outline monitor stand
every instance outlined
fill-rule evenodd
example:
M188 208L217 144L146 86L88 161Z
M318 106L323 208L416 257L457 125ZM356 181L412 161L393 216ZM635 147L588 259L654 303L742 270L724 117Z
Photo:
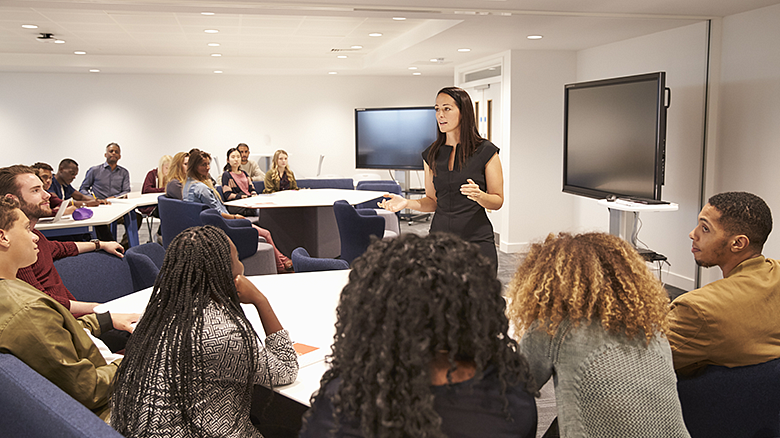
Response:
M638 217L640 212L645 211L657 212L664 211L674 211L678 210L678 204L673 203L663 204L645 204L620 199L613 201L599 200L597 204L607 207L609 211L609 233L619 237L627 241L643 255L647 261L649 255L653 261L666 259L666 257L646 249L641 249L636 247Z

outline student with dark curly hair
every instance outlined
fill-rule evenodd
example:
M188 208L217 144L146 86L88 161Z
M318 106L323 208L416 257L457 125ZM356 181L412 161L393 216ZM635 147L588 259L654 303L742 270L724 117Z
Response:
M780 310L780 261L762 256L763 246L772 230L772 211L760 197L747 192L727 192L712 196L698 215L698 223L688 236L692 241L691 252L698 265L704 267L718 266L721 270L723 278L677 297L672 303L668 318L670 327L669 336L675 367L679 375L696 374L708 365L735 367L759 364L780 357L780 325L777 321Z
M393 240L373 242L365 254L356 260L340 299L330 368L323 377L320 390L313 398L312 408L307 415L302 437L531 437L535 435L537 415L534 400L528 389L531 385L527 362L517 351L517 345L507 334L508 325L500 284L488 259L480 255L479 248L452 235L434 233L424 237L405 235Z
M246 278L235 247L223 231L211 226L189 228L177 236L168 247L163 264L144 315L128 343L123 365L117 375L112 402L111 425L126 437L203 437L207 436L262 437L250 422L250 408L254 384L279 385L292 383L296 379L298 368L297 357L287 331L283 329L266 297ZM264 349L241 307L240 303L251 303L257 309L267 337Z
M549 235L544 243L535 243L518 269L509 287L509 317L520 332L525 332L520 342L520 350L528 359L536 383L540 388L554 375L560 436L579 437L689 437L683 421L669 344L664 336L668 299L662 286L645 265L644 259L626 242L618 237L602 233L570 234L562 233L557 236Z

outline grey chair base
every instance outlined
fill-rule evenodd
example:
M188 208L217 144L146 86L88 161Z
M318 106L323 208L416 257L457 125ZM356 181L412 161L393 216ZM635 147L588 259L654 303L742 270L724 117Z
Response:
M275 255L272 245L262 242L258 242L257 252L253 255L241 260L244 267L245 276L276 274L277 272Z

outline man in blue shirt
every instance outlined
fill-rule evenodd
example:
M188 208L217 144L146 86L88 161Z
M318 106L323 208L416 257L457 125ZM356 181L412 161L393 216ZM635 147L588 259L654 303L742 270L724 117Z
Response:
M97 198L104 199L115 197L129 193L131 191L129 171L125 168L118 165L118 161L121 157L121 150L119 145L115 143L111 143L107 145L105 154L106 162L89 168L79 190L82 194L89 195L93 195Z
M79 171L78 163L74 160L69 158L65 158L59 163L58 170L52 181L49 192L56 195L63 200L73 198L77 207L93 207L106 202L102 200L97 200L91 196L85 195L78 191L71 185Z
M106 147L105 157L107 162L89 168L79 190L82 194L91 196L100 199L108 199L128 194L131 190L129 170L117 164L121 156L121 148L117 143L109 143ZM95 226L95 233L100 240L111 240L115 239L108 226ZM129 246L128 237L126 233L120 242L126 250ZM141 215L137 213L137 227L139 230L142 222ZM124 217L117 222L124 225Z

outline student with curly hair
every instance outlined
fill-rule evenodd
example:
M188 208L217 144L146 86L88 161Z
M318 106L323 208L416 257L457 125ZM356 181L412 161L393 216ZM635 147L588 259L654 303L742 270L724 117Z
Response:
M330 368L323 377L320 390L314 397L301 437L531 437L535 435L537 417L527 362L517 351L517 345L507 334L508 325L500 284L488 259L480 255L479 247L452 235L434 233L424 237L405 235L391 241L374 241L365 254L356 260L340 299Z
M111 425L126 437L203 437L207 436L262 437L250 422L250 408L254 384L281 385L292 383L296 379L298 368L297 357L288 333L283 329L266 297L246 278L235 247L223 231L211 226L188 228L171 242L144 315L127 345L123 366L117 374L112 402ZM240 303L254 304L266 333L265 348L261 345L253 328L241 308Z
M549 235L544 243L534 244L509 285L509 316L518 330L525 332L519 344L520 350L528 359L536 384L540 387L554 376L560 436L592 437L689 437L682 416L669 344L664 336L668 299L662 286L645 265L644 261L628 243L618 237L602 233L570 234L562 233L557 236Z

